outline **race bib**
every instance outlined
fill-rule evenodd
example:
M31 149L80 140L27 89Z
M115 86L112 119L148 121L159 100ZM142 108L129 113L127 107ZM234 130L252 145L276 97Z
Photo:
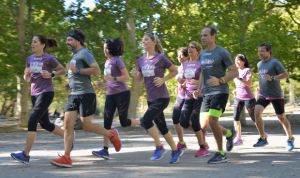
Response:
M110 65L106 67L104 69L104 76L111 75L111 65Z
M155 71L154 73L155 66L150 64L151 65L147 64L146 65L142 67L142 73L144 77L151 77L155 76Z
M194 78L195 76L196 69L190 68L189 68L185 70L184 73L185 78L190 79Z
M41 73L43 64L42 62L33 62L31 63L30 64L30 69L32 73Z

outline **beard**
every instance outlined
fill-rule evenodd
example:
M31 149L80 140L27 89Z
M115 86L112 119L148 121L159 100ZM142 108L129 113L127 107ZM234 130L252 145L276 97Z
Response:
M67 49L70 51L74 51L75 49L75 47L71 45L67 45Z

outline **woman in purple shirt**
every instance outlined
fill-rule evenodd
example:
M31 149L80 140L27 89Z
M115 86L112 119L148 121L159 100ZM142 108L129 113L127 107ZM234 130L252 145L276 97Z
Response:
M120 57L124 51L124 46L122 41L118 38L116 39L109 39L105 41L104 48L104 53L107 59L106 60L104 68L104 78L106 81L106 96L104 114L104 125L105 129L110 130L111 128L115 111L118 109L119 120L122 127L135 126L139 126L141 122L137 119L132 120L128 119L128 110L130 102L130 92L128 87L125 81L129 80L129 75L124 62ZM108 137L104 137L103 149L98 151L93 151L92 154L96 156L101 157L105 159L109 159L109 154L108 149L110 141Z
M234 145L239 145L243 144L243 141L241 135L241 130L240 115L245 105L247 109L249 114L249 115L253 122L255 122L254 111L255 106L256 102L255 98L251 90L252 82L252 73L247 59L245 55L242 54L238 54L235 59L235 63L238 69L239 74L238 78L235 78L234 81L236 87L234 91L233 92L235 97L234 100L234 123L235 129L237 134L233 142Z
M188 48L189 60L183 64L183 77L185 80L186 86L186 90L184 99L185 99L181 112L180 119L180 125L186 129L190 126L190 122L193 130L197 139L200 149L195 153L195 157L203 157L209 155L207 145L205 142L204 135L203 131L200 126L200 117L199 119L200 110L203 98L204 97L200 94L198 97L193 94L198 90L199 86L199 81L201 73L201 65L199 59L199 55L201 51L201 46L197 41L193 41L189 43Z
M187 147L185 141L184 143L183 134L183 130L181 126L180 125L180 116L182 107L184 102L185 92L186 87L185 84L185 80L183 77L183 65L188 59L188 51L186 47L182 47L177 50L177 57L180 64L180 65L178 68L178 73L176 76L177 81L176 96L177 96L176 99L173 109L172 118L173 122L178 138L179 142L177 144L177 148L180 149L185 150Z
M138 59L138 62L136 68L138 69L133 71L134 76L136 76L138 80L144 80L146 89L147 97L148 108L143 117L141 121L142 126L147 130L150 135L154 140L156 148L153 154L150 159L154 161L162 158L166 152L160 140L158 129L172 149L171 158L169 163L172 164L178 162L182 151L177 149L176 145L174 141L171 133L168 129L163 111L168 106L170 98L169 97L169 93L167 88L165 82L166 81L174 77L177 73L177 69L167 57L162 54L163 52L162 47L158 38L156 34L148 33L144 35L142 42L144 49L146 53ZM168 75L164 75L166 69L170 70L169 71ZM156 125L156 127L154 126L153 121Z
M54 94L54 90L52 82L53 77L65 74L65 70L63 66L59 63L55 57L51 55L44 52L47 47L57 47L56 41L52 39L48 39L41 35L35 35L32 40L32 44L31 45L33 54L27 58L26 67L24 73L24 80L31 82L31 89L32 111L31 115L28 121L28 130L25 147L23 151L15 153L11 153L11 157L16 160L20 162L25 164L29 164L29 160L30 158L29 153L35 140L36 136L37 124L40 123L41 127L48 131L60 136L63 137L64 133L63 130L49 121L49 117L48 108L53 100Z

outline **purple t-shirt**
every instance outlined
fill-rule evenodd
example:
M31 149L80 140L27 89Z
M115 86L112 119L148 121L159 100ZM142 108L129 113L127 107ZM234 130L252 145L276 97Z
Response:
M242 78L244 80L248 80L252 77L252 73L250 68L246 68L242 69L238 69L239 75L239 77L234 79L234 81L236 88L236 93L235 97L241 100L249 100L253 98L254 98L254 96L252 92L250 87L246 86L243 82L238 79L238 78Z
M121 71L124 67L125 69L125 65L121 58L117 56L116 56L111 59L106 60L104 68L104 76L109 75L110 75L113 77L117 77L121 76ZM106 95L111 95L123 92L129 90L127 85L125 82L121 81L107 81L106 84Z
M186 90L185 99L192 99L193 97L193 92L197 90L199 85L197 84L192 84L191 81L192 79L197 80L199 80L200 75L201 71L201 64L199 60L195 61L187 61L183 64L184 76L185 80L186 78Z
M52 78L43 78L41 74L41 70L46 70L51 73L58 65L59 63L55 57L46 53L41 56L37 56L34 54L32 55L27 58L26 67L30 68L31 72L31 80L30 78L31 84L31 94L32 96L36 96L42 93L47 92L53 92L54 90L52 82Z
M172 64L172 63L168 58L161 54L157 53L153 58L149 59L146 58L146 56L143 56L138 59L137 67L140 72L142 72L142 74L144 78L146 89L147 96L147 100L151 102L157 99L162 98L169 98L169 93L168 91L165 83L160 86L161 87L156 87L154 83L154 78L157 77L163 78L164 76L165 69L169 68Z
M178 82L177 91L177 97L178 97L182 99L184 99L185 95L185 87L181 87L183 86ZM182 64L178 67L177 71L178 69L178 74L176 75L176 79L183 79L183 66Z

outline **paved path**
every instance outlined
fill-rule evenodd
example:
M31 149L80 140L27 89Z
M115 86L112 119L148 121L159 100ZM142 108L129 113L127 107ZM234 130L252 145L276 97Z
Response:
M72 153L73 157L73 168L69 169L64 169L55 167L49 164L49 161L57 156L57 153L63 151L63 140L55 135L43 131L39 131L36 143L31 154L30 166L23 165L11 159L9 155L11 152L23 149L26 132L0 133L0 178L38 178L42 177L57 178L73 178L77 177L90 178L114 178L123 177L127 178L136 177L142 178L177 177L183 178L187 177L236 178L268 178L299 177L300 173L300 151L299 147L300 135L300 126L293 126L296 140L296 149L292 152L285 151L286 139L281 128L275 127L266 127L269 137L269 145L262 148L253 148L252 145L257 141L257 133L255 127L250 127L244 128L244 145L235 147L231 153L228 153L229 163L214 165L209 165L206 163L209 157L201 158L195 158L194 153L198 148L196 140L191 131L186 131L185 138L189 149L185 153L179 163L174 165L169 165L170 150L162 160L154 161L149 160L153 150L153 142L145 132L141 128L119 129L123 144L121 152L115 153L111 147L110 151L112 160L103 160L91 155L91 151L99 148L100 142L102 138L94 134L81 131L76 131L76 138L75 149ZM212 152L216 149L214 140L211 133L208 133L207 139ZM170 148L165 144L167 149Z

